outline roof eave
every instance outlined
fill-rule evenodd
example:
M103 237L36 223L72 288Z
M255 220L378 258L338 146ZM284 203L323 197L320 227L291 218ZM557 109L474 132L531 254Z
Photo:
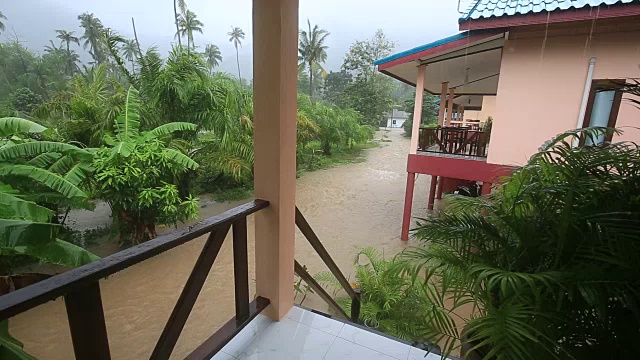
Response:
M600 19L633 16L640 15L640 4L636 3L630 4L621 4L613 6L599 7L596 9L589 7L585 7L577 9L573 8L568 10L532 13L517 15L472 19L468 18L463 18L459 19L459 31L466 31L503 28L533 25L566 22Z

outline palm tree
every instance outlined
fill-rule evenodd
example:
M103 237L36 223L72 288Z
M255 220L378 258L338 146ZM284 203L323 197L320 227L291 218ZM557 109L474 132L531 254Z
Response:
M326 51L327 47L324 42L330 33L324 29L320 29L316 24L312 29L309 19L308 22L308 31L304 30L300 32L299 53L300 67L308 67L309 75L309 96L313 97L313 74L316 69L324 70L320 64L326 62L327 55Z
M180 9L180 13L184 16L186 14L187 8L186 1L184 0L174 0L173 4L174 12L174 17L176 29L176 34L175 36L177 37L179 46L181 46L181 40L179 24L180 15L178 13L178 8Z
M242 47L242 41L245 37L245 33L244 32L241 28L237 27L232 27L232 30L227 34L230 36L229 41L233 43L236 50L237 65L238 71L238 75L240 83L242 84L242 82L239 63L239 59L238 46Z
M209 64L210 70L211 70L217 66L218 66L220 61L222 61L222 58L220 50L218 46L213 44L206 44L204 55L208 64Z
M44 51L48 54L59 55L63 54L63 52L62 45L58 46L56 46L54 42L51 40L49 41L50 45L47 45L44 47Z
M128 39L124 41L122 48L125 58L131 62L132 70L135 74L135 65L134 60L138 51L137 45L134 39Z
M187 46L195 48L193 37L193 33L196 32L203 33L202 28L205 25L197 19L197 15L193 12L189 10L187 10L186 14L180 16L179 23L179 36L186 36L188 41Z
M4 23L1 20L0 22L0 31L4 31L5 27ZM5 19L5 20L7 19L1 11L0 13L0 19Z
M100 40L102 30L103 31L104 27L100 20L92 13L84 13L78 16L81 23L80 26L84 29L84 33L81 37L84 41L83 45L85 49L89 46L89 52L95 61L99 64L104 61Z
M56 30L57 36L63 43L66 43L66 47L67 73L72 76L73 72L73 64L69 62L72 58L70 52L70 43L75 43L79 45L79 38L74 36L74 31L69 32L65 30Z

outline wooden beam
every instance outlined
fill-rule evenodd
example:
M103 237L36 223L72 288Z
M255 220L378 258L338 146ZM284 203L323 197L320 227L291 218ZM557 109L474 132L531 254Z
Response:
M64 296L75 357L78 360L110 360L110 354L109 345L100 291L99 283L95 281L84 287L73 291Z
M153 360L162 360L169 359L177 341L205 282L227 234L229 229L230 225L226 225L211 233L206 242L200 254L173 310L157 343L150 358Z
M294 265L295 273L307 283L313 290L319 296L332 308L346 320L350 320L350 318L342 308L311 275L306 271L302 265L301 265L295 260Z

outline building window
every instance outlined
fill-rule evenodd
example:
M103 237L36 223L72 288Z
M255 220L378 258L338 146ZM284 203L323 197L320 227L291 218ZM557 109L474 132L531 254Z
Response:
M625 82L624 80L593 80L587 105L583 128L596 126L612 128L616 126L616 122L623 93L621 89ZM595 139L583 139L582 144L586 146L597 146L611 141L612 134L604 135L604 134Z

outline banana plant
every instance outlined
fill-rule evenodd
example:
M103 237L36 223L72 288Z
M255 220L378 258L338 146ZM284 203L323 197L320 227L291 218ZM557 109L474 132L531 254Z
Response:
M63 200L85 203L88 197L79 186L91 172L90 162L93 156L91 151L68 144L32 139L46 134L47 128L25 119L15 118L1 118L0 125L0 201L3 205L0 209L0 253L4 256L19 255L30 255L43 262L77 267L88 263L99 258L83 248L57 238L60 226L50 222L55 215L54 211L34 201L43 198L39 191L47 188L49 200Z
M198 199L178 191L179 178L188 171L196 169L199 165L187 155L179 150L180 139L176 140L170 134L179 131L196 131L196 125L185 122L174 122L165 124L148 131L140 131L141 105L138 91L132 87L127 92L125 107L116 118L113 134L104 135L105 145L98 150L94 161L96 185L96 196L110 204L114 219L120 227L120 237L131 238L135 243L156 237L155 227L156 223L172 225L198 216Z

